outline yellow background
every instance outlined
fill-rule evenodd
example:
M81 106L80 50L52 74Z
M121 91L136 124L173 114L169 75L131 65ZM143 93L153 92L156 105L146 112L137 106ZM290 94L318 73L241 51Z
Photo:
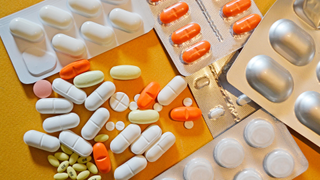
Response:
M23 141L23 136L25 132L32 129L44 132L42 125L43 120L52 115L42 115L37 112L35 108L35 104L38 99L33 93L32 89L33 85L24 85L19 81L1 40L0 49L0 150L0 179L52 179L57 170L49 164L46 157L51 153L27 146ZM147 34L121 46L91 59L91 70L102 70L105 74L105 80L113 81L118 91L126 92L132 102L134 95L140 93L144 86L153 81L158 81L163 88L178 72L163 48L153 29ZM192 97L188 87L173 103L163 109L160 113L161 119L156 123L162 128L163 132L170 131L174 133L177 139L175 145L162 157L157 161L153 163L148 163L147 168L132 179L151 179L181 160L211 140L212 138L203 119L195 122L194 126L191 130L187 130L183 127L183 123L170 120L168 114L171 109L178 106L182 106L182 100L186 97ZM291 130L297 143L309 161L309 169L304 173L295 179L299 180L314 179L319 179L320 175L319 169L320 149L297 133ZM114 65L130 64L139 66L142 71L141 77L135 80L129 81L117 81L112 79L109 74L109 70ZM1 0L0 18L8 15L40 2L40 0ZM112 163L112 172L102 175L103 179L113 179L113 172L116 168L134 155L128 149L123 153L115 156L110 150L109 152ZM80 135L81 128L93 113L86 110L83 105L75 105L73 111L79 114L81 121L79 126L72 131ZM120 113L111 110L111 118L108 120L113 122L124 121L127 126L128 124L127 116L130 110ZM264 15L274 2L274 0L254 0ZM99 133L106 133L111 137L105 144L109 150L110 141L120 132L116 130L109 132L104 127ZM98 86L85 89L88 95ZM46 79L51 82L59 76L55 75ZM109 104L105 103L103 106L110 109ZM58 97L58 95L53 93L50 97ZM142 131L148 126L142 125ZM58 132L52 134L58 137Z

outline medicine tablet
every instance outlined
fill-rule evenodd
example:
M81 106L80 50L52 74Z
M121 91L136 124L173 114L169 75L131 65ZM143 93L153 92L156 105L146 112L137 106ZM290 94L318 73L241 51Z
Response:
M164 106L166 106L170 104L187 86L187 83L183 77L178 75L179 76L176 76L160 91L157 98L159 103Z
M75 164L72 166L76 171L83 171L87 169L87 166L84 164L77 164L79 163Z
M54 175L54 179L57 180L63 180L68 178L68 174L66 173L57 173Z
M125 125L123 121L118 121L116 124L116 128L117 130L122 131L125 127Z
M33 87L33 91L35 95L39 98L46 98L50 96L52 92L52 90L51 83L49 81L45 80L40 80L36 82Z
M135 124L130 124L117 136L112 140L110 144L110 148L113 153L118 154L122 153L126 148L130 146L130 144L134 142L140 135L141 134L141 130L139 126Z
M212 180L214 179L214 172L210 162L203 158L195 158L188 162L183 171L183 176L185 180L195 180L199 179Z
M250 146L258 148L263 148L267 147L272 144L273 141L275 137L275 132L273 126L268 122L264 120L260 119L255 119L257 120L252 120L252 121L248 123L244 131L244 137L246 141Z
M147 165L147 160L142 155L139 155L135 156L120 166L114 171L114 178L117 180L125 180L129 179L144 169Z
M113 30L109 27L101 25L91 21L88 21L83 23L80 29L80 31L85 39L86 39L94 43L105 46L110 44L114 41L115 37Z
M10 30L11 34L15 36L31 42L37 42L41 41L44 37L44 33L43 30L40 25L30 21L19 17L12 20L11 21L9 25Z
M131 151L135 154L142 154L157 141L160 139L162 132L161 128L157 125L152 125L148 127L141 135L131 146Z
M108 122L106 125L106 129L109 131L113 131L115 127L115 124L112 122Z
M54 48L55 51L60 52L67 55L78 58L79 57L83 56L86 52L86 47L84 43L81 40L68 36L64 34L58 33L60 34L56 34L52 39L52 44Z
M234 178L234 180L249 180L247 179L252 180L262 180L262 179L258 172L253 169L247 169L243 170L237 174Z
M69 158L69 157L66 153L60 152L56 152L54 155L58 160L63 161L70 159Z
M36 108L39 113L44 114L56 114L69 113L73 108L73 103L70 101L66 99L62 98L42 98L44 99L39 99L36 104Z
M90 174L90 171L86 170L81 172L80 172L77 177L77 180L83 180L87 178Z
M97 142L104 142L108 140L109 138L110 137L106 134L100 134L94 138L94 141Z
M240 106L242 106L251 102L252 101L249 97L244 94L240 95L236 101L236 103Z
M141 93L137 101L137 106L138 104L139 109L145 109L153 103L157 97L158 93L159 93L161 88L159 83L155 82L152 82L148 84Z
M67 172L68 174L71 179L76 179L77 178L77 174L75 170L70 166L67 168Z
M232 28L234 33L237 34L242 34L250 31L254 29L260 23L261 19L260 15L256 14L251 14L235 22Z
M54 28L60 29L61 30L66 30L71 28L73 24L73 20L71 15L68 12L56 7L49 5L45 5L47 6L42 7L39 12L39 15L43 23L44 23Z
M69 163L71 165L72 165L77 162L79 155L75 153L74 153L70 156Z
M130 80L139 78L141 74L141 71L139 67L131 65L118 65L120 66L115 66L111 68L110 73L111 77L114 79L121 80Z
M191 63L201 58L209 52L211 48L211 44L207 41L205 40L201 40L203 41L198 42L193 45L189 47L183 52L181 57L184 63Z
M77 161L78 163L82 163L83 164L88 162L92 160L92 157L90 156L86 157L80 157Z
M136 102L134 101L132 102L130 102L129 107L129 109L133 111L133 110L137 110L138 108L138 106Z
M245 11L249 8L250 8L251 4L251 0L234 0L224 5L223 9L222 7L222 12L224 16L228 17L233 16L235 16Z
M167 132L163 134L162 134L161 138L149 149L146 151L145 155L146 159L150 162L153 162L159 159L175 142L176 141L176 137L170 132Z
M88 163L86 164L89 171L93 174L97 174L98 173L98 169L97 169L96 165L90 162L86 162Z
M90 155L92 151L92 147L90 143L86 141L82 138L76 134L71 131L67 130L66 131L62 131L59 136L59 138L60 142L76 153L81 156L86 157Z
M99 109L94 112L94 113L83 127L81 131L81 134L84 139L88 140L92 140L98 133L104 125L108 120L110 116L110 115L109 111L105 108L99 108Z
M194 122L192 121L185 121L184 123L184 127L187 129L192 129L194 125Z
M72 155L73 153L73 151L68 148L62 144L61 143L60 147L63 152L69 155Z
M183 101L183 105L187 107L191 106L193 102L191 98L185 98Z
M110 101L110 106L114 111L118 112L122 112L126 110L128 108L129 104L129 98L125 93L121 92L117 92L111 96Z
M295 164L293 157L286 151L281 149L279 149L273 151L266 156L263 163L265 171L271 176L277 178L285 178L291 175L293 172Z
M91 71L85 72L76 76L73 81L73 84L78 88L85 88L90 87L96 85L100 83L104 80L104 73L101 71L97 70L95 71Z
M131 123L140 124L148 124L153 123L159 120L159 116L160 116L158 112L154 110L134 110L129 113L128 118Z
M85 106L89 111L93 111L97 109L98 108L114 94L116 89L115 85L111 82L109 81L105 81L107 82L102 83L99 87L86 98L85 102Z
M106 173L110 172L111 168L111 162L108 151L106 147L103 143L96 143L93 147L93 156L96 164L98 168L101 173Z
M224 107L216 107L212 109L211 109L208 115L209 119L215 120L224 115L225 111L223 108Z
M160 112L163 108L163 106L161 104L157 103L156 102L153 106L153 109L157 111L158 112Z
M172 109L170 113L170 117L174 120L179 121L192 121L200 119L202 115L202 111L199 108L195 107L179 107Z
M137 102L138 98L139 100L140 94L137 94L134 96L134 101Z
M164 24L168 24L179 19L185 15L189 10L189 7L187 3L183 2L179 2L165 9L160 13L159 17L160 21Z
M46 132L51 133L69 129L73 128L78 126L80 122L80 117L75 113L70 113L68 114L60 115L58 116L50 117L44 120L43 124L43 128Z
M230 138L224 138L226 139L222 139L216 146L214 150L214 158L217 163L218 164L223 167L228 168L233 168L237 167L243 162L244 158L244 150L242 146L237 140Z
M143 23L142 19L139 14L130 12L122 9L120 8L114 8L109 14L109 18L113 26L129 33L132 33L137 31L141 28L141 24Z
M95 176L91 176L88 180L101 180L102 179L100 175L93 175Z
M41 132L33 130L28 130L24 135L23 139L26 144L33 147L50 152L54 152L58 150L60 146L60 144L59 139L53 136L51 136Z
M70 9L75 13L79 14L88 18L97 17L101 12L101 5L99 1L97 0L68 0L68 4Z
M65 80L71 79L84 72L88 71L90 68L90 62L88 60L84 59L80 60L78 60L71 63L61 69L59 73L60 77Z

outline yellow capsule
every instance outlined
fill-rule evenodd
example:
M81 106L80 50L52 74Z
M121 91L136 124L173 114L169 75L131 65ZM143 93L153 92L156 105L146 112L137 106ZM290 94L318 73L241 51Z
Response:
M48 158L47 158L50 164L55 167L58 167L60 164L57 158L52 155L49 155Z
M67 172L68 174L71 179L76 179L77 178L77 174L75 170L70 166L67 168Z
M60 147L63 152L69 155L70 155L74 152L73 151L69 149L69 148L62 144L61 145Z
M91 173L87 170L83 171L82 172L78 174L77 179L78 180L83 180L87 178L90 174Z
M66 173L58 173L54 175L54 179L57 180L64 180L68 178L68 174Z
M98 173L98 169L97 169L96 165L90 162L88 162L87 165L88 170L93 174L97 174Z
M101 176L99 175L93 175L95 176L91 176L88 180L101 180Z
M96 142L104 142L108 140L109 138L110 137L106 134L101 134L97 136L94 138L95 143Z
M59 173L60 173L66 170L69 165L69 161L63 161L59 166L57 170Z
M54 155L58 160L63 161L70 159L69 158L69 157L66 153L60 152L55 153Z
M90 156L86 157L80 157L77 162L80 163L86 163L90 161L91 161L92 157Z
M83 164L79 164L77 163L72 166L76 171L83 171L87 169L87 166Z
M77 162L77 161L79 157L79 155L75 153L74 153L70 156L69 163L71 165L72 165Z

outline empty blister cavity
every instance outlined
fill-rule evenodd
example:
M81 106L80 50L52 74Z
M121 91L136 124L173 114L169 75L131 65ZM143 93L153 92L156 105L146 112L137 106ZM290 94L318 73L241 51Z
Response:
M44 23L50 26L61 30L65 30L71 28L72 26L73 21L72 17L68 12L56 7L49 5L45 5L47 6L42 7L39 12L39 15L43 23Z
M263 148L267 147L272 144L273 141L275 137L275 133L272 125L268 122L264 120L260 119L257 119L250 122L249 122L244 131L244 137L247 143L251 146L257 148Z
M317 29L319 29L320 27L320 2L316 0L296 0L294 3L294 10L297 15L303 20L311 26Z
M290 73L278 63L268 56L264 55L259 55L252 58L247 65L246 70L246 77L247 81L251 87L267 99L272 102L279 103L285 101L291 94L293 90L293 79Z
M124 31L131 33L135 32L139 30L143 22L139 14L130 12L122 9L120 8L115 8L110 12L109 17L110 21L111 21L113 26Z
M202 76L204 77L197 78L195 81L194 86L196 89L200 89L204 87L209 85L210 83L210 79L206 76Z
M185 180L194 180L198 179L207 180L213 180L214 178L214 172L210 162L203 158L195 158L188 162L188 164L184 167L183 176Z
M265 158L263 164L265 170L271 177L280 178L285 178L291 175L293 172L295 164L294 160L291 154L290 154L286 151L281 149L277 149L268 154Z
M10 30L11 34L15 36L31 42L37 42L41 41L44 37L44 33L43 30L40 25L30 21L19 17L12 20L11 21L9 25Z
M101 5L99 1L97 0L68 0L68 4L70 9L74 12L83 16L90 18L98 16L101 12Z
M230 138L224 138L226 139L222 139L216 146L214 150L214 158L217 163L218 164L223 167L228 168L234 168L238 166L243 162L245 154L244 155L244 150L242 146L237 140Z
M252 169L246 169L244 170L243 170L236 175L233 180L262 180L261 176L260 175L256 170Z
M314 57L315 53L315 44L313 38L305 31L292 21L287 19L281 19L272 24L269 33L269 39L273 49L286 59L291 63L298 66L303 66L311 62Z
M100 45L105 45L103 46L110 44L114 41L115 37L113 30L109 27L101 25L91 21L86 21L88 22L83 23L80 29L81 32L85 39L86 39Z
M55 50L57 51L73 57L81 57L86 51L86 47L84 43L82 41L66 35L64 34L59 33L54 36L52 40L52 44Z
M316 133L320 135L320 114L319 110L320 106L320 95L318 92L312 91L308 91L303 93L297 98L297 99L295 103L294 111L297 118L302 124L306 126L312 130Z
M102 0L100 1L105 2L111 4L118 5L127 3L129 0Z

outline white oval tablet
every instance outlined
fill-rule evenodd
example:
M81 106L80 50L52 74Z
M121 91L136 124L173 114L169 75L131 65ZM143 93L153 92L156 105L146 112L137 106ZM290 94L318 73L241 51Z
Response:
M68 12L56 7L49 5L45 5L47 6L42 7L39 12L39 15L42 21L46 24L52 27L63 30L66 30L72 27L72 21L73 23L72 17Z
M122 153L125 149L139 137L141 133L141 130L139 126L134 124L130 124L117 136L112 140L110 144L110 148L113 153L118 154Z
M114 173L114 178L117 180L125 180L129 179L141 171L147 166L147 162L145 158L141 155L137 155L132 158L117 168Z
M42 98L44 99L39 99L36 104L36 108L39 113L44 114L56 114L69 113L73 108L73 103L70 101L66 99L62 98Z
M83 42L82 41L66 35L64 34L58 33L60 34L56 34L52 39L52 44L56 52L57 51L73 57L80 57L86 52L86 48Z
M60 147L60 143L59 139L53 136L51 136L41 132L33 130L28 130L24 135L23 139L26 144L33 147L50 152L54 152L58 150Z
M65 130L67 131L62 131L59 136L59 139L62 144L66 146L77 154L81 156L85 157L89 156L92 152L92 145L76 134L69 130Z
M158 102L162 105L165 106L169 105L187 86L187 83L183 77L178 75L179 76L176 76L160 91L157 97Z
M107 82L102 83L99 87L86 98L85 102L85 106L89 111L93 111L97 109L99 107L112 96L115 92L116 89L115 84L109 81L105 81Z
M159 159L171 146L175 143L176 139L174 135L170 132L165 132L161 137L151 148L146 151L145 155L146 159L150 162L153 162Z
M151 146L157 141L160 139L162 132L161 128L157 125L152 125L148 127L141 135L131 146L131 151L135 154L142 154Z
M281 149L279 149L273 151L266 156L263 163L264 164L264 168L267 173L273 177L278 178L285 178L291 175L293 172L295 164L293 157L286 151Z
M125 93L121 92L117 92L111 96L110 101L110 106L114 111L118 112L122 112L126 110L128 108L129 104L129 98Z
M212 167L209 161L203 158L195 158L188 162L188 164L184 167L183 176L185 180L196 180L200 179L207 180L213 180L214 178L214 172Z
M258 172L253 169L247 169L243 170L237 174L233 180L262 180L262 179Z
M81 134L84 139L88 140L92 140L98 133L104 125L108 120L110 116L110 115L109 111L105 108L99 108L99 109L94 112L94 113L83 127L81 131Z
M81 104L85 101L87 96L85 92L75 87L75 86L68 82L60 78L58 78L54 80L52 84L52 89L59 94L64 97L70 100L76 104Z
M106 125L106 129L109 131L113 131L115 127L115 124L112 122L108 122Z
M139 30L143 21L139 14L130 12L119 8L115 8L110 12L109 17L111 22L113 26L122 30L130 33L135 32Z
M122 131L125 127L125 125L123 121L118 121L116 124L116 128L117 130Z
M78 126L80 122L80 117L75 113L71 113L67 114L51 117L44 120L43 124L43 128L46 132L51 133L69 129L73 128Z
M110 44L114 41L115 37L113 30L109 27L101 25L91 21L86 21L88 22L83 23L80 29L80 31L84 37L84 38L97 44L105 46L106 45Z
M244 131L244 137L246 141L250 146L258 148L263 148L267 147L272 144L273 141L275 137L275 134L273 126L268 122L264 120L260 119L255 119L257 120L253 120L248 123Z
M41 41L44 37L44 33L42 27L37 24L25 19L19 17L12 20L11 21L9 25L10 30L11 34L15 36L31 42L37 42Z
M95 17L99 15L101 12L101 5L99 1L97 0L68 0L68 3L69 7L73 12L89 18Z
M217 163L218 164L223 167L228 168L234 168L238 166L243 162L244 156L244 150L242 146L237 140L230 138L224 138L226 139L222 139L216 146L214 150L214 158Z

